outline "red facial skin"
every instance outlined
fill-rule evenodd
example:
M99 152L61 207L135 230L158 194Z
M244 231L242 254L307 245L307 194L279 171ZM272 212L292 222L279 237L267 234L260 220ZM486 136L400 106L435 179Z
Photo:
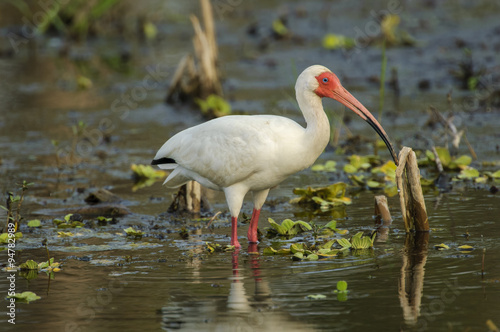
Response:
M367 121L380 136L387 146L391 154L396 165L398 165L398 157L385 131L380 124L366 108L342 86L337 76L331 72L324 72L314 78L317 79L319 86L314 91L320 98L327 97L336 100L350 109L364 120Z
M319 83L319 87L315 90L315 92L318 96L323 98L324 97L335 99L333 92L335 90L342 86L341 85L339 80L336 75L330 72L325 72L315 77ZM323 80L324 78L328 79L328 82L324 82Z

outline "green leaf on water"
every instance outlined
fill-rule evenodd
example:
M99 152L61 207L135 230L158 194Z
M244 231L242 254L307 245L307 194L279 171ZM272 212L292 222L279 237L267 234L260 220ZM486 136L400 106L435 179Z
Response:
M320 299L325 299L326 297L326 295L320 294L310 294L312 295L307 295L306 298L309 299L317 300Z
M311 261L314 261L319 259L318 255L313 253L312 253L308 255L307 256L306 258Z
M444 147L437 147L435 148L443 167L447 168L451 161L451 157L448 149Z
M42 297L36 295L35 293L28 291L21 293L15 293L15 295L6 297L9 298L16 298L14 299L21 301L19 302L24 302L28 303L39 299Z
M286 219L282 221L281 225L275 222L272 218L268 218L268 221L274 230L268 231L268 235L273 235L273 231L280 235L285 236L292 236L304 232L312 230L312 226L305 222L300 220L294 221L290 219Z
M324 228L328 228L335 231L336 230L336 226L337 222L336 220L333 220L327 223L327 224L322 227Z
M264 255L273 255L277 254L277 252L274 248L270 247L268 247L264 249L263 252Z
M324 36L322 44L325 49L332 50L343 48L344 49L350 49L355 46L355 42L354 39L340 35L329 33Z
M445 250L449 249L449 246L443 243L436 245L433 247L438 250Z
M272 218L268 218L268 221L273 228L275 229L278 234L282 235L286 234L286 228L276 223Z
M344 164L344 172L349 173L353 173L358 172L356 171L359 169L354 166L350 164L346 164L345 166Z
M212 115L216 117L220 117L231 114L231 107L229 103L223 98L215 94L211 94L204 100L197 98L196 97L195 101L199 106L202 113Z
M281 226L284 229L285 233L283 235L288 233L292 228L295 224L291 219L286 219L282 221Z
M335 172L336 170L336 163L337 162L329 160L331 161L328 161L324 164L317 164L312 166L311 169L312 171L316 171Z
M134 228L130 227L126 229L124 229L124 230L127 235L128 236L137 237L135 238L142 237L144 233L143 232L139 230L135 230Z
M275 19L272 24L272 29L275 34L282 37L288 35L289 31L285 24L283 22L280 18L276 19Z
M383 186L383 184L379 182L371 180L368 180L367 182L367 186L370 188L379 188Z
M302 260L304 258L304 254L301 252L295 252L293 256L292 257L293 260Z
M458 176L459 179L473 179L479 177L479 172L478 170L471 167L469 167L467 168L462 170Z
M304 253L304 252L307 248L304 243L295 243L291 245L290 244L290 249L291 253L295 254L295 253L299 252Z
M342 249L342 250L351 248L351 244L348 239L343 238L339 238L341 239L337 239L338 244L341 245Z
M9 238L9 233L4 233L0 234L0 244L8 244L9 242L10 236ZM14 235L14 237L16 240L23 237L21 232L16 232Z
M312 230L312 226L306 222L305 222L301 220L297 220L299 221L295 221L295 223L294 227L298 227L304 231L310 231Z
M34 220L30 220L27 224L28 227L32 227L36 228L37 227L41 227L41 221L36 219Z
M338 281L336 287L337 287L337 291L341 292L345 292L347 290L348 286L347 282L345 281Z
M38 270L39 266L37 265L39 264L32 260L29 260L24 263L20 264L19 268L21 269L19 270Z
M470 156L466 155L462 155L453 161L456 165L461 166L467 166L471 164L472 159Z

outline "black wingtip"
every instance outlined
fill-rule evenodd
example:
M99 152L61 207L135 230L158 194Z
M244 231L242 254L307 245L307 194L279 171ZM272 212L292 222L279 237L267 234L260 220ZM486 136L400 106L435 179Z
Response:
M164 158L156 159L152 160L151 165L168 164L174 164L177 162L174 159L170 158L162 157Z

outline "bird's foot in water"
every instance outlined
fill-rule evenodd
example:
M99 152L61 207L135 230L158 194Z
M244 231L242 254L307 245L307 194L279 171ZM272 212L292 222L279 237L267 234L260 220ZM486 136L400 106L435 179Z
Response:
M235 238L230 240L232 241L230 242L231 246L234 246L236 248L241 248L241 246L237 239Z
M250 227L247 234L249 244L250 243L255 243L255 244L259 243L258 239L257 230L252 230Z

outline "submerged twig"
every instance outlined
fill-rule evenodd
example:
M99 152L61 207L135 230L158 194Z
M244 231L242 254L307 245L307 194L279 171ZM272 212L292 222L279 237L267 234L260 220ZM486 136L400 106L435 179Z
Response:
M475 151L470 143L467 138L466 133L464 133L464 140L468 148L470 153L471 153L472 158L475 160L477 160L477 153L476 155Z
M214 220L223 212L219 211L210 219L210 220L207 225L206 228L209 228Z
M443 173L444 169L442 165L442 163L436 150L435 146L432 146L432 151L434 155L435 159L436 166L438 170L439 173Z
M436 117L443 126L443 127L449 131L452 137L452 144L455 149L458 149L462 135L464 134L464 130L462 130L458 131L456 127L453 123L453 116L452 116L447 119L439 112L433 107L431 105L428 109L434 113Z

